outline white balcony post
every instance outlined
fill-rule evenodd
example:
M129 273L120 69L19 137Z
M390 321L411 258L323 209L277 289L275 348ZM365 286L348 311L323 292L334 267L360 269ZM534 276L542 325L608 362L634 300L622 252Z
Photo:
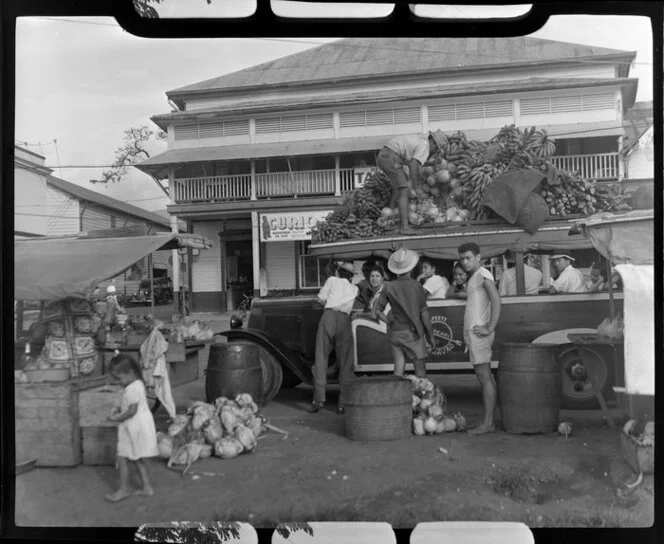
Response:
M252 229L252 254L253 276L254 293L252 295L260 288L260 272L261 268L260 257L260 228L258 212L251 211Z
M335 196L341 196L341 182L340 161L340 156L335 154Z
M256 181L256 176L255 159L251 159L250 161L251 173L251 195L250 199L253 200L257 200Z
M622 152L623 146L623 136L618 136L618 152L616 155L616 160L618 168L618 180L621 181L626 178L626 170L625 165L624 156Z
M338 111L334 111L336 112L333 112L333 122L334 138L337 139L341 136L339 135L340 131L340 115Z
M423 134L429 132L428 106L424 103L420 108L420 120Z

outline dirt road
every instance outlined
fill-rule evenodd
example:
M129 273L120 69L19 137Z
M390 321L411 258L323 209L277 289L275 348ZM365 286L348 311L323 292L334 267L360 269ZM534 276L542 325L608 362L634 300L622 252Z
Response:
M611 430L600 419L574 421L574 432L567 440L558 434L529 436L512 435L502 432L478 437L455 433L376 443L353 442L344 437L343 417L334 414L335 394L330 395L328 409L314 415L306 413L312 390L303 387L282 391L264 412L273 424L290 432L286 440L273 433L260 440L256 452L229 461L211 458L198 462L187 477L166 469L164 463L156 460L149 464L157 494L150 498L133 497L112 506L102 498L116 484L114 468L83 466L71 469L38 469L17 477L16 522L21 525L136 526L141 523L174 520L245 520L260 528L290 521L387 521L396 528L413 527L417 522L455 520L523 521L532 527L550 526L621 526L649 526L654 520L653 479L648 476L635 492L622 497L617 494L622 483L633 476L620 451L618 430ZM473 376L436 377L448 397L448 411L463 413L471 422L481 417L481 394ZM203 380L177 391L178 406L203 398Z

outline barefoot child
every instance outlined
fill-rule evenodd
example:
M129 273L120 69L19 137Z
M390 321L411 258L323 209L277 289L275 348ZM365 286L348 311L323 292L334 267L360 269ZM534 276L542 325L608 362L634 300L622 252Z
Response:
M117 379L124 388L122 394L120 406L115 408L108 419L118 423L118 439L117 456L119 472L119 488L113 493L106 496L106 500L117 502L126 498L130 495L129 482L129 460L135 465L139 471L142 487L133 494L151 496L154 492L150 483L146 467L143 458L157 457L158 451L155 424L147 402L145 387L142 380L142 372L137 362L132 358L123 354L114 356L110 363L110 373Z
M419 254L405 248L401 248L390 256L388 263L389 270L397 275L397 279L384 287L376 303L375 312L379 319L387 323L394 364L394 375L402 377L405 371L406 360L413 361L416 377L426 377L426 366L427 348L425 342L425 336L432 347L436 347L432 325L426 301L427 295L421 284L409 275L419 261ZM384 312L388 302L391 307L390 317L386 316Z
M484 408L484 420L482 424L469 430L469 434L481 434L495 431L494 418L497 396L496 385L491 370L492 346L495 328L499 319L501 308L501 300L492 275L482 264L479 246L475 243L470 242L461 245L458 249L460 263L469 276L467 284L467 299L464 317L464 340L477 377L482 387Z

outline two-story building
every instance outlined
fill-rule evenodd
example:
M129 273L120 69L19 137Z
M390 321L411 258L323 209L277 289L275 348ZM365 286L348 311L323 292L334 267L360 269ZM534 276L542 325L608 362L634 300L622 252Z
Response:
M586 178L615 182L625 177L621 155L624 113L634 104L638 80L628 77L636 53L527 37L507 38L370 38L346 39L165 93L177 111L151 118L168 136L168 151L139 164L138 168L160 180L168 180L171 201L168 212L191 222L193 231L216 241L192 268L193 307L197 312L233 308L242 289L283 293L316 291L325 279L322 263L307 255L309 227L341 201L343 194L352 190L366 167L374 166L376 153L391 136L440 129L447 133L463 130L470 139L489 139L505 124L545 128L558 143L554 163L563 168L579 171Z
M15 239L38 236L57 236L74 234L86 231L135 226L144 226L151 232L170 232L171 226L169 218L53 176L52 169L45 167L45 157L15 145L15 200L14 209L15 225L14 229ZM134 294L141 280L149 278L148 261L147 257L120 276L111 280L121 294ZM156 251L152 257L154 277L172 277L172 251ZM183 272L188 273L187 263L183 263ZM179 227L185 228L184 222Z

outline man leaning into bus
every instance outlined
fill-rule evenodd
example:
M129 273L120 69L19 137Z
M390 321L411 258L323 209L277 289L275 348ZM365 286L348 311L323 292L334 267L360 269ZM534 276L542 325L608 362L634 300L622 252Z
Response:
M572 264L576 259L566 254L552 255L551 259L558 273L558 277L554 280L552 280L549 289L549 294L575 293L585 292L584 279L583 273L579 270L575 269Z

